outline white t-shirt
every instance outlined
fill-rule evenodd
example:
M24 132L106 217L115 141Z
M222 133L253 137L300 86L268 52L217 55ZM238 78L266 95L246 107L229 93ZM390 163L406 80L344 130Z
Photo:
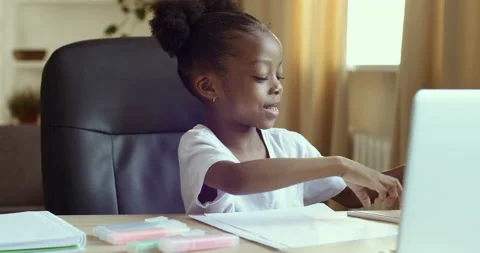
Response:
M240 212L297 207L325 201L335 196L345 189L346 185L341 177L332 177L319 179L268 192L244 195L233 195L217 190L217 197L213 202L201 203L198 198L202 188L207 170L214 164L220 161L240 162L233 154L216 136L210 129L203 125L197 125L182 136L178 149L180 173L181 191L184 204L187 214L195 214L229 212ZM261 130L270 158L304 158L321 157L320 153L300 134L280 128L273 128L266 130Z

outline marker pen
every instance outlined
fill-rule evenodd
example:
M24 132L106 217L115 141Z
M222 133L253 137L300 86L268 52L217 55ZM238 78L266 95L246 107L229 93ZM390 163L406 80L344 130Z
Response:
M143 240L155 238L159 238L167 236L177 235L186 232L190 231L190 228L181 226L177 226L175 227L153 228L139 230L116 232L107 233L104 240L112 244L118 245L125 244L132 241Z
M94 228L93 233L94 236L100 238L98 239L104 240L108 234L115 233L142 230L156 228L170 228L177 227L184 228L188 226L184 223L180 222L176 220L165 220L167 221L155 222L144 222L128 223L108 225L102 226L98 226Z
M231 234L223 233L217 233L213 234L209 234L196 236L184 236L180 235L161 238L158 243L158 249L166 253L170 253L183 252L204 250L222 248L233 247L239 244L239 237Z
M157 239L152 239L144 240L129 242L126 246L128 252L131 253L156 253L159 251L158 248L158 243L160 239L161 238L155 238ZM195 229L188 232L180 234L186 236L198 236L203 235L206 233L202 230Z

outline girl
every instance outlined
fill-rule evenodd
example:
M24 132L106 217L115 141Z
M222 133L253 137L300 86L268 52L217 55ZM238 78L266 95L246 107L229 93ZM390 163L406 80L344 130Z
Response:
M198 125L183 135L178 148L182 196L187 214L198 214L208 212L239 212L303 206L332 199L347 207L369 206L376 197L390 204L402 195L402 187L398 179L375 171L346 158L333 156L324 158L301 134L283 129L272 128L279 113L279 106L283 92L282 45L275 35L260 21L241 10L233 0L162 0L153 5L154 16L150 23L152 33L166 52L177 59L179 76L187 89L205 104L207 119L204 125ZM402 167L389 172L400 178L404 171Z

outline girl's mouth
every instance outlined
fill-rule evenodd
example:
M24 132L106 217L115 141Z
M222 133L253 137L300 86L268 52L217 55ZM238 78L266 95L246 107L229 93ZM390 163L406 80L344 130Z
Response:
M266 105L263 107L265 111L269 114L269 116L276 118L279 114L279 112L277 104L269 104L271 105Z

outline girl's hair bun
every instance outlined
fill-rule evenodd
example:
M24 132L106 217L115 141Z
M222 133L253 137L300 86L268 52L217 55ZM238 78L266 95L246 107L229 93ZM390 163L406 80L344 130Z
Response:
M204 6L200 1L192 0L160 0L153 4L152 7L154 17L149 23L151 29L152 35L156 37L162 48L172 57L175 55L185 42L190 34L190 25L196 21L202 14L204 10Z
M221 12L237 12L241 10L234 0L159 0L151 6L154 15L153 19L149 22L152 34L157 39L164 51L166 51L171 57L175 56L182 47L189 36L191 31L191 25L197 21L204 13Z
M238 1L230 0L203 0L205 7L205 13L216 12L238 12L242 11L237 2Z

